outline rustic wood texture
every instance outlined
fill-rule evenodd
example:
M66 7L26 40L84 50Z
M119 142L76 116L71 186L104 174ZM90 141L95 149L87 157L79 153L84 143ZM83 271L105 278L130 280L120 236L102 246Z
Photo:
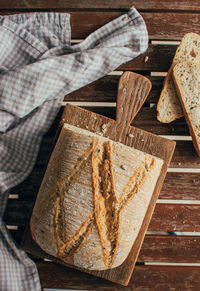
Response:
M178 204L180 205L172 204L157 204L153 215L149 226L148 230L153 231L160 231L161 229L164 231L177 231L200 232L200 223L199 225L200 217L200 205L184 205Z
M171 0L167 1L153 0L149 1L147 0L141 1L137 0L133 2L132 0L115 1L111 0L101 1L103 0L91 0L84 2L80 0L75 1L71 0L66 1L64 0L51 1L47 0L13 0L4 1L2 0L0 4L1 9L14 9L12 8L19 9L55 9L65 8L72 9L107 9L128 9L134 4L135 7L140 10L144 10L148 9L155 10L180 10L178 11L185 10L193 11L199 10L199 1L197 0L188 1L184 0L176 1Z
M167 262L173 262L175 261L179 263L186 263L184 262L193 263L200 263L200 236L173 236L169 235L159 236L160 235L154 236L149 236L149 235L145 237L138 259L138 262Z
M200 177L199 173L184 173L168 172L165 179L159 198L160 199L165 199L186 200L199 200ZM30 199L34 199L36 196L45 170L45 166L41 168L36 166L26 180L11 190L11 194L19 194L19 199L23 200ZM12 204L13 203L18 200L13 200ZM8 205L9 208L10 201Z
M84 87L69 94L65 96L64 101L68 101L73 102L73 101L80 102L82 101L87 102L116 102L116 93L118 84L120 77L120 75L108 75ZM145 105L152 103L157 103L163 84L164 77L152 77L147 75L146 77L150 80L152 84L152 88L148 97L145 103ZM144 72L142 72L143 74L144 76Z
M159 233L156 235L146 235L143 242L137 261L138 262L171 262L186 263L184 262L195 263L200 263L200 237L196 236L172 235L159 235ZM16 230L9 230L12 236L18 244L20 244L25 228L23 225Z
M140 12L146 23L150 39L177 40L181 40L185 33L191 32L200 33L200 29L199 25L200 19L200 14L197 12L192 13L188 13L162 12ZM62 12L70 12L71 18L72 38L78 39L82 39L84 38L97 29L121 15L124 14L124 11L101 11L87 11L71 11L63 8ZM1 15L6 14L17 13L15 12L7 10L1 10ZM124 65L124 69L128 70L129 68ZM43 11L50 11L47 9Z
M136 127L155 134L164 135L175 135L188 136L189 134L189 130L184 117L181 118L169 124L165 124L158 121L156 115L157 117L157 112L155 106L151 108L149 107L144 107L144 105L132 123L132 125ZM115 107L97 106L94 107L90 106L82 106L82 108L84 108L88 110L114 119L115 117L115 113L116 109Z
M152 72L156 71L157 72L164 72L168 71L177 48L177 45L171 44L172 45L160 44L149 44L147 51L131 61L124 64L119 67L118 70L138 70L146 72L150 71ZM161 37L154 37L152 36L153 39L159 38Z
M133 4L142 14L147 24L150 39L165 40L180 40L185 32L200 32L199 24L200 10L199 0L162 1L156 0L131 1L95 0L84 1L60 0L56 1L42 0L10 0L6 1L0 0L0 14L4 14L39 11L54 11L67 12L71 13L72 33L72 38L84 39L87 34L112 19L126 12ZM105 280L56 264L35 259L38 267L42 287L55 288L62 288L117 291L124 290L130 291L159 290L199 290L200 282L200 267L150 266L136 266L128 287L123 287ZM133 123L135 127L157 134L166 135L190 135L184 117L168 125L160 123L156 120L156 108L149 108L150 103L157 103L163 83L164 77L151 77L149 72L166 72L171 64L177 45L164 44L164 45L150 43L147 51L136 59L119 67L118 70L132 70L146 75L151 80L153 87L143 107L137 115ZM49 156L51 147L62 111L43 140L42 146L35 167L27 179L10 192L19 195L19 199L9 199L5 217L8 224L18 225L18 230L11 230L12 237L20 244L25 225L30 217L32 207L42 179ZM199 254L199 236L172 236L146 235L138 260L142 261L185 262L198 262ZM169 204L157 204L148 230L161 231L199 231L199 205L193 205L181 204L175 205ZM171 199L190 200L199 200L200 173L167 173L159 199ZM64 101L116 102L116 94L117 86L120 76L107 76L66 96ZM200 169L199 163L191 142L179 140L170 167L188 168ZM104 115L111 118L115 118L115 108L103 107L87 107L87 109Z
M37 265L43 288L66 288L67 285L70 288L84 290L109 291L144 291L153 290L158 291L181 290L185 291L192 290L198 290L200 285L200 278L199 273L200 269L197 267L169 266L150 266L136 265L134 273L127 287L123 287L105 280L97 278L87 274L81 273L77 271L54 263L38 262Z
M81 269L81 270L106 279L123 285L127 285L129 281L135 265L145 234L155 207L156 201L160 192L166 173L170 161L175 147L175 142L151 134L130 126L131 122L146 99L151 87L149 80L140 75L126 71L121 77L119 82L117 100L116 121L109 119L105 117L68 104L63 113L60 126L62 126L65 122L84 129L87 129L92 132L101 132L101 134L112 139L112 140L119 141L127 145L156 156L164 160L164 164L159 177L153 194L139 233L127 258L121 266L110 270L102 271L92 271ZM34 255L42 255L41 250L37 249L28 237L28 231L27 233L27 240L25 235L25 238L23 242L23 248L27 251ZM107 131L103 133L102 128L103 123L107 125Z
M178 173L174 172L176 173L167 173L161 192L159 198L162 199L168 199L187 200L199 200L200 196L199 194L200 184L200 174L198 173Z
M180 204L166 204L156 204L154 211L148 230L153 231L183 231L200 232L200 227L199 223L200 215L200 205ZM29 220L31 215L31 211L34 205L34 201L30 199L28 200L9 199L8 206L4 218L5 222L9 225L25 226Z
M185 33L191 32L200 33L200 29L199 25L200 19L200 13L180 13L182 14L172 12L168 13L160 12L144 12L140 14L142 15L146 23L150 39L163 39L180 40ZM90 12L85 11L83 12L75 12L71 11L72 38L85 38L88 34L97 29L108 22L123 14L125 12L113 12L103 11L98 12L94 11ZM79 25L81 21L81 26Z

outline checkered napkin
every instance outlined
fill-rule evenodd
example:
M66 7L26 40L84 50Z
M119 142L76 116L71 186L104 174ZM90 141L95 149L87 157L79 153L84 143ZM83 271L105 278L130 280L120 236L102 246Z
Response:
M0 290L18 291L37 290L41 289L36 266L23 251L18 248L12 240L2 220L8 196L9 190L24 180L33 168L37 155L42 137L47 131L56 116L65 95L105 75L123 63L134 58L146 50L148 43L148 37L146 27L142 18L135 8L131 8L127 13L105 25L91 34L83 41L75 45L71 45L70 15L65 13L32 13L4 16L0 16Z

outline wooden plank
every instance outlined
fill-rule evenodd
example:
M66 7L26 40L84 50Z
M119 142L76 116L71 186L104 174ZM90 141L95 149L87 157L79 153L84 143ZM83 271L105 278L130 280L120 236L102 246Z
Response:
M184 173L168 172L165 179L159 198L160 199L167 199L188 200L199 200L200 179L200 175L195 173ZM34 197L30 199L34 199L36 197L39 187L41 183L45 168L39 169L36 165L31 174L27 179L17 186L11 189L11 193L15 194L15 193L19 194L19 198L23 200L29 197Z
M184 118L184 117L181 118L173 122L168 124L162 123L158 121L156 116L157 116L156 106L155 106L151 108L149 107L143 107L139 112L132 123L133 126L152 133L162 135L175 135L188 136L189 134L189 130ZM116 108L114 107L100 107L102 106L94 107L89 106L85 107L83 105L83 108L87 108L86 109L113 119L115 118L115 112Z
M184 118L184 117L181 118L169 124L162 123L157 120L157 112L155 107L149 108L151 107L144 107L141 109L132 123L133 126L152 133L162 135L175 135L188 136L189 134L189 130ZM86 106L88 107L84 106L82 107L88 110L105 116L114 119L115 117L115 112L116 108L114 107L105 107L97 106L99 107Z
M157 204L153 215L148 230L153 231L179 231L198 232L200 231L200 227L199 223L200 219L200 205L184 205L164 204Z
M6 208L3 219L7 225L16 225L21 227L26 225L30 218L31 214L34 204L34 199L28 200L12 199L8 199L7 207Z
M138 114L132 124L136 127L153 133L155 134L164 135L175 135L188 136L189 134L189 130L184 117L181 118L173 122L168 124L159 122L157 119L157 113L156 106L151 108L147 107L145 108L143 107ZM109 113L112 117L114 113L114 109L110 108L106 110L105 109L107 116ZM92 110L102 110L99 108L92 108ZM111 111L108 113L109 109Z
M100 0L91 0L84 2L80 0L75 1L71 0L66 1L64 0L53 1L45 0L34 0L36 1L30 0L25 1L23 0L10 0L6 1L1 1L0 5L0 9L13 9L11 8L20 9L28 9L32 8L37 9L46 9L44 8L53 9L67 8L76 9L126 9L130 8L133 4L138 9L146 10L148 9L153 10L151 9L158 10L188 10L192 11L199 10L199 0L192 0L188 1L184 0L176 1L171 0L167 1L153 0L150 1L146 0L141 1L137 0L133 2L132 0L125 0L121 1L117 0L116 1L108 0L104 1Z
M139 262L181 262L196 262L194 263L200 262L200 236L176 236L166 235L162 236L156 235L146 235L143 242L138 259L136 260ZM24 231L24 227L19 227L19 230L10 230L11 235L18 244L20 244ZM169 251L170 248L170 253Z
M169 235L161 236L156 235L152 236L150 235L146 235L138 258L138 262L173 262L186 263L184 262L191 263L200 263L200 236L173 236Z
M116 102L116 95L118 83L120 76L121 75L108 75L88 85L65 96L64 99L65 102L69 101L72 102L74 101L79 102ZM160 93L162 89L164 77L156 77L146 76L150 80L152 84L152 88L148 97L145 103L146 104L153 103L157 103ZM145 75L144 71L142 74Z
M142 15L146 23L150 39L163 39L180 40L185 33L192 32L200 33L200 29L199 25L200 19L200 14L196 13L174 13L152 12L143 12ZM100 12L95 11L91 12L84 11L86 12L71 12L72 38L84 38L90 33L105 24L119 16L123 13L115 12L106 12L108 11Z
M193 145L192 141L177 141L176 149L175 150L172 160L170 164L170 167L179 168L200 168L200 160Z
M141 14L144 19L146 23L150 39L177 40L181 40L185 33L191 32L200 33L200 29L199 25L200 19L200 13L186 13L164 12L141 12ZM124 11L93 11L71 11L63 8L62 12L70 12L71 20L72 38L79 39L83 39L91 33L124 13ZM16 11L2 10L1 13L3 15L9 14L16 13ZM129 69L129 65L125 66L124 65L125 69Z
M18 226L18 229L16 230L9 230L10 233L12 237L18 245L20 245L22 238L23 235L25 230L25 226Z
M194 232L192 231L200 232L199 218L200 220L200 205L176 204L157 204L154 211L150 225L148 230L153 231L187 231ZM31 200L27 200L9 199L8 202L4 217L5 222L9 225L13 225L24 226L29 221L34 203L35 202Z
M146 235L141 248L139 256L137 260L139 262L187 262L200 263L200 236L174 236L168 235L163 236L155 235L154 236L150 235ZM24 231L24 227L19 227L19 230L9 230L14 240L19 244L20 244ZM170 253L169 251L170 248Z
M165 179L159 198L160 199L164 199L193 200L199 200L200 196L199 197L200 181L200 174L192 173L172 173L168 172Z
M42 181L43 176L45 172L45 163L47 163L47 157L45 157L43 161L43 166L42 168L37 166L37 165L39 161L38 160L34 168L31 173L23 182L16 186L17 187L12 188L10 193L16 193L19 195L19 199L23 200L24 199L35 199L36 196L38 192L40 185Z
M165 266L137 266L135 273L133 275L129 286L131 287L130 290L139 291L146 291L150 290L159 291L167 291L178 290L185 291L194 290L198 290L200 285L200 278L199 274L200 270L199 267L195 267Z
M156 44L149 44L147 51L131 61L122 65L117 69L122 70L134 70L149 71L164 72L168 71L177 48L177 45L170 45L160 44L162 45ZM150 31L148 31L149 33L149 38L161 38L165 39L167 32L163 30L163 36L156 36L150 35ZM160 32L161 34L161 29Z
M180 290L184 291L193 290L198 290L200 285L200 275L199 277L200 268L198 267L165 266L146 266L136 265L135 269L128 287L123 287L105 280L86 274L80 272L54 263L46 262L38 262L37 265L41 282L43 288L64 288L85 290L83 289L102 291L146 291L150 290L159 291Z

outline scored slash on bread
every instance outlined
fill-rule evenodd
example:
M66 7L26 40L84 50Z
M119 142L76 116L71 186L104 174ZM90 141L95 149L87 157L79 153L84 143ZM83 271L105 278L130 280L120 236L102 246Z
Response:
M200 156L200 62L184 62L177 64L174 68L173 73L173 77L177 92L179 96L184 112L185 117L189 127L191 136L192 136L193 143L199 156Z
M172 75L173 69L175 65L185 61L200 61L200 35L193 33L187 33L183 38L178 48L177 48L175 56L174 56L172 65L169 70L165 79L163 87L157 106L157 119L161 122L165 123L169 123L183 116L183 110L178 96L175 88Z

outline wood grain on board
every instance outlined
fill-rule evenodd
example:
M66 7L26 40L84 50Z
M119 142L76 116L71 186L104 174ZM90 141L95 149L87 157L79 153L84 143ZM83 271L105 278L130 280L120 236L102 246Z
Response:
M116 114L116 121L80 108L67 104L63 113L60 125L61 128L65 122L80 128L86 129L92 132L99 133L116 141L119 141L127 145L156 156L164 160L163 166L155 188L153 193L144 219L141 228L133 245L132 249L123 264L116 268L104 271L92 271L80 268L81 270L106 279L123 285L127 285L131 277L144 236L147 229L159 194L166 174L167 168L171 159L175 146L175 142L160 137L130 126L132 121L143 104L151 88L151 84L147 78L137 74L129 72L125 72L120 79L118 87ZM37 249L28 237L28 233L23 242L23 249L24 249L34 255L38 255L42 252L37 253ZM106 131L102 131L103 125L106 125Z

